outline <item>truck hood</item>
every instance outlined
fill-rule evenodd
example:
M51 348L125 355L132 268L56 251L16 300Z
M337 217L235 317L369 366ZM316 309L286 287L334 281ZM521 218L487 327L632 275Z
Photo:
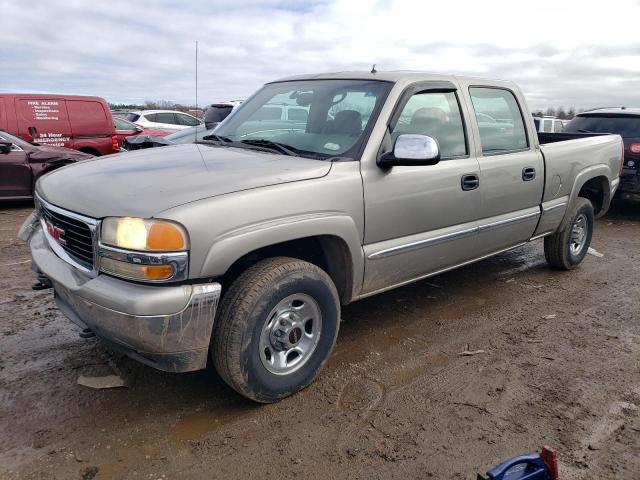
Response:
M323 161L243 149L193 144L188 144L141 150L93 159L62 168L44 176L37 182L37 192L43 199L55 205L90 217L123 216L151 217L169 208L206 198L261 187L322 177L328 174L332 164Z

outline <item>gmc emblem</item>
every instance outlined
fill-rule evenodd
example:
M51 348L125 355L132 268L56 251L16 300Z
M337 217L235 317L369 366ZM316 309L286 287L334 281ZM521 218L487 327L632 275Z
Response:
M47 230L50 236L58 242L59 244L64 245L66 244L66 240L61 237L64 235L65 231L62 229L53 225L50 221L44 221L46 222Z

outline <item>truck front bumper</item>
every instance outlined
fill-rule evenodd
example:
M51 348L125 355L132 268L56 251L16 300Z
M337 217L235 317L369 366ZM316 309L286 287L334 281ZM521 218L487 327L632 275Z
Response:
M103 275L91 278L58 257L49 246L40 228L31 235L29 242L33 260L33 269L50 280L54 290L54 298L61 311L72 321L82 328L89 328L112 348L148 365L164 371L179 372L198 370L206 367L211 333L221 290L220 283L209 283L173 286L151 286L138 284Z

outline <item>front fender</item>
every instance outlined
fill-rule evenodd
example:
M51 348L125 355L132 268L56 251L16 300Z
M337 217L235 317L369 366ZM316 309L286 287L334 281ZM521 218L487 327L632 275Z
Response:
M303 238L319 236L334 236L340 238L347 245L352 262L353 280L353 292L360 292L364 270L364 256L357 227L353 219L339 212L317 212L308 214L299 215L252 224L230 231L214 239L205 259L199 275L201 278L222 276L233 263L248 253L267 246Z

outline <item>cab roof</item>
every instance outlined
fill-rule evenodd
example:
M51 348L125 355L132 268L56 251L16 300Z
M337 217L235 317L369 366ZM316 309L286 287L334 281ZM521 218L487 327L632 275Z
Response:
M478 77L437 74L420 71L377 71L373 73L365 71L343 71L341 72L335 72L308 74L285 77L270 83L301 80L337 79L348 80L373 80L390 82L395 83L410 83L420 81L442 81L465 80L476 82L480 84L514 84L503 80L492 80Z

